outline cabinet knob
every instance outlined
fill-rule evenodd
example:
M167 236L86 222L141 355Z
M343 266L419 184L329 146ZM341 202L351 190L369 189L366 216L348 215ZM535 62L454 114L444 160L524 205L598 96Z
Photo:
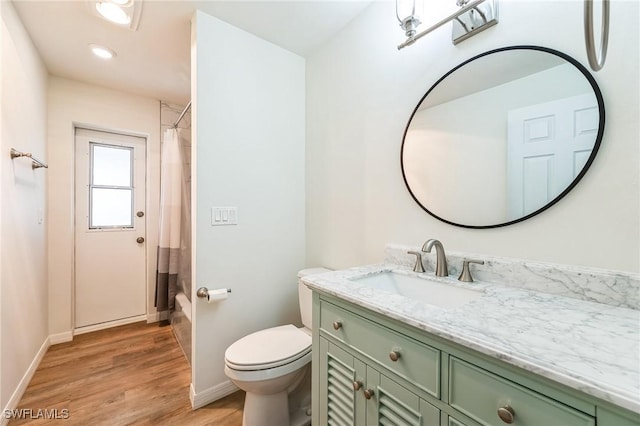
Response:
M392 361L396 362L401 356L401 354L399 350L393 350L389 353L389 357Z
M503 407L498 408L497 412L498 416L504 423L511 424L513 423L515 415L513 408L508 405L506 405Z
M340 321L336 321L334 322L333 323L333 328L336 330L340 330L338 329L342 328L342 322Z
M374 396L374 390L370 389L367 389L363 392L364 394L365 399L369 400L370 399Z
M353 390L356 391L360 390L363 384L362 381L356 380L354 380L352 386L353 384Z
M138 237L136 240L136 242L140 244L144 243L145 239L142 237Z

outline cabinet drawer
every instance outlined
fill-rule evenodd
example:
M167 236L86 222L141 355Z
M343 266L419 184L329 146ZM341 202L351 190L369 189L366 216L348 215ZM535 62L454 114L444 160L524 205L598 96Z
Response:
M321 301L320 306L320 327L323 331L373 359L436 398L440 398L440 351L380 325L329 303ZM398 356L397 360L393 361L390 356L393 350Z
M513 413L513 425L526 426L554 425L571 426L575 425L588 426L595 426L595 419L590 416L551 399L456 358L450 356L449 371L449 404L456 409L483 424L501 426L507 424L498 416L498 409L503 408L503 414L509 417L507 405Z

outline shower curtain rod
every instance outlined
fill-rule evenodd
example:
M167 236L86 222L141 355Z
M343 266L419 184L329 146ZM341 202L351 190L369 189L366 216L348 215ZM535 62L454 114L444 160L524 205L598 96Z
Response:
M191 102L190 100L176 121L173 125L174 128L177 128L178 123L180 122L188 110L189 110L191 106Z

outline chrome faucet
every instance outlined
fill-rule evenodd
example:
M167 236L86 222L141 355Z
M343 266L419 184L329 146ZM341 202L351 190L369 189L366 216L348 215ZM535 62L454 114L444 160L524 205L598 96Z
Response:
M441 277L448 276L448 269L446 257L443 245L439 240L433 239L428 239L424 244L422 248L422 252L430 253L432 248L435 246L436 250L436 261L435 276Z

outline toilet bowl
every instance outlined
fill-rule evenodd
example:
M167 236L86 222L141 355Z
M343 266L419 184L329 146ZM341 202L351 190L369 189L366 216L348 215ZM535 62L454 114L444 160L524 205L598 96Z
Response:
M246 392L243 416L243 426L264 426L283 425L301 426L310 424L310 387L309 383L311 355L311 314L312 292L298 279L298 287L300 310L304 327L300 328L290 324L257 331L240 339L227 348L225 355L225 373L234 384ZM298 277L329 271L323 268L313 268L300 271Z

